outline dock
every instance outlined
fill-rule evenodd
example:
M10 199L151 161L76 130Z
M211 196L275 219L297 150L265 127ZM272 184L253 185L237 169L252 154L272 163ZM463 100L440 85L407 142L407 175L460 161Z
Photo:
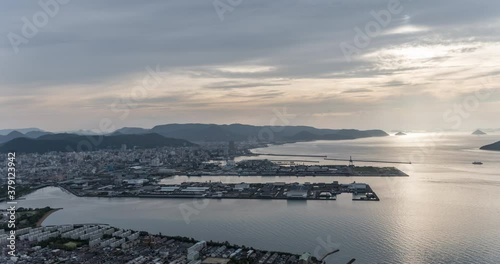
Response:
M264 153L255 153L255 155L264 156L274 156L291 157L306 157L323 158L327 158L327 155L318 155L300 154L282 154Z
M338 195L345 194L352 194L352 201L378 201L380 200L374 191L368 184L355 182L347 184L341 184L336 181L329 183L287 183L283 182L263 183L232 183L210 182L184 182L180 184L157 185L147 191L139 191L130 189L136 187L130 187L126 189L122 187L114 187L104 190L98 186L94 186L88 189L73 189L67 185L58 186L77 196L88 197L96 197L159 198L173 198L220 199L262 199L285 200L336 200Z

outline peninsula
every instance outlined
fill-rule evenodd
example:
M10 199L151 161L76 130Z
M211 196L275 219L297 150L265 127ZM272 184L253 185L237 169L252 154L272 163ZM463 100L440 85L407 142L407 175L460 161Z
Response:
M500 151L500 141L497 142L492 144L491 144L483 146L479 149L483 150L496 151Z

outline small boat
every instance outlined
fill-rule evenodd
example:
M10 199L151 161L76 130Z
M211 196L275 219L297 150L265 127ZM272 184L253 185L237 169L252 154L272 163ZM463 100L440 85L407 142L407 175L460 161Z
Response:
M475 161L471 164L478 165L483 165L483 163L479 161Z

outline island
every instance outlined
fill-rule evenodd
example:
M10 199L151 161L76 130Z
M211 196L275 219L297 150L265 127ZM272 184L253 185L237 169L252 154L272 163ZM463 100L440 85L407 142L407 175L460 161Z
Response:
M394 135L397 136L403 136L408 135L406 133L402 132L398 132Z
M497 142L492 144L491 144L483 146L479 149L483 150L496 151L500 151L500 141Z
M476 130L471 134L474 135L486 135L486 133L478 129Z

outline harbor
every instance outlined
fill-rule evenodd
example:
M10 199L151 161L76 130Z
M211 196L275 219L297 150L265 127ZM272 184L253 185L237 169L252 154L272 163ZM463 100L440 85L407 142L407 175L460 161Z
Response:
M328 183L287 183L283 182L263 183L226 183L209 181L207 182L184 182L179 184L157 185L148 185L144 186L139 183L128 184L119 186L110 185L106 186L97 186L82 188L74 184L67 185L67 184L60 185L60 187L77 196L92 197L128 197L151 198L189 198L212 199L270 199L293 200L337 200L337 195L344 194L351 194L353 201L379 201L380 199L368 184L355 182L347 184L342 184L335 181Z

